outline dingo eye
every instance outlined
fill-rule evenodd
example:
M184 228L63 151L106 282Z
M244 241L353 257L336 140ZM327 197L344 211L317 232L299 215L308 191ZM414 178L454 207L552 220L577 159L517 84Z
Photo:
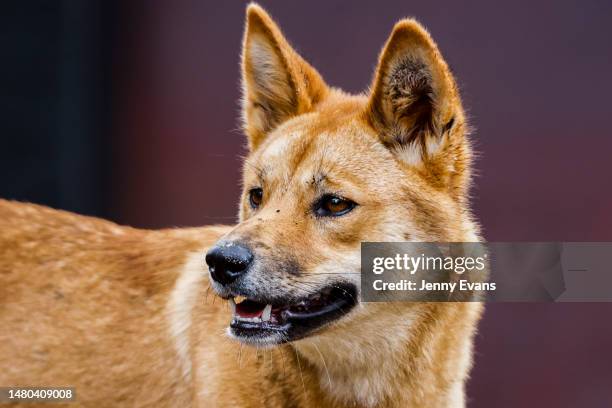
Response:
M353 201L346 199L333 195L328 194L323 196L317 203L315 206L315 213L319 216L340 216L345 214L351 211L356 205Z
M249 191L249 202L252 208L254 209L259 207L262 201L263 197L263 190L260 188L254 188Z

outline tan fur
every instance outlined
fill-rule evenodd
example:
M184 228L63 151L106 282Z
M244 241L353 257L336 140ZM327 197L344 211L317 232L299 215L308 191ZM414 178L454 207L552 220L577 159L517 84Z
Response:
M464 406L464 386L471 364L472 340L482 307L476 303L399 303L359 304L349 315L307 338L289 344L259 349L233 341L224 333L231 317L226 302L216 296L203 263L204 251L218 240L248 240L269 268L248 272L253 288L305 295L337 278L358 282L360 241L475 241L480 235L467 207L471 156L463 110L455 82L430 35L412 19L397 23L381 55L370 94L353 96L327 86L316 71L292 49L270 17L258 5L248 7L243 56L244 121L251 151L244 165L244 189L238 226L144 231L29 204L0 202L0 386L75 386L79 406L218 407L448 407ZM314 218L310 207L321 191L331 191L359 203L350 214L332 219ZM254 187L264 188L263 203L257 211L248 205L248 190Z

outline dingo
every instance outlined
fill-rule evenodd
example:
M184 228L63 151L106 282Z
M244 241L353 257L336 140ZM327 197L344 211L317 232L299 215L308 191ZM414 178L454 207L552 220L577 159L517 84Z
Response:
M34 205L0 201L0 386L75 387L77 406L98 407L450 407L464 406L464 384L470 370L473 338L482 307L479 303L399 303L361 304L359 300L360 241L477 241L480 233L468 207L471 153L466 121L456 83L431 36L413 19L398 21L381 53L370 92L353 96L326 85L320 75L292 49L273 20L257 5L248 6L242 56L244 127L250 150L244 166L244 191L240 206L240 222L236 226L144 231Z

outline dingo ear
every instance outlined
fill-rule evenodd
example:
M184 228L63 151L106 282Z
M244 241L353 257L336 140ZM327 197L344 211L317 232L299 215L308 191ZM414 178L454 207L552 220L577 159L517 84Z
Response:
M258 5L250 4L247 9L247 14L242 56L243 118L244 128L249 140L249 146L253 151L261 142L267 133L292 116L307 112L326 95L327 88L317 71L301 58L291 47L269 15Z
M461 189L460 194L466 186L469 167L470 151L465 138L465 120L458 91L451 73L436 45L427 32L420 24L411 19L405 19L396 24L380 56L374 79L366 113L368 121L378 133L383 143L394 151L402 161L423 170L423 174L435 183L455 189Z

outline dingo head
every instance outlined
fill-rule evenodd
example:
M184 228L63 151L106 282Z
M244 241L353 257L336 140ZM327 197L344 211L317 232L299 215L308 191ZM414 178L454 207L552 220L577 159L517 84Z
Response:
M355 96L327 86L319 74L293 50L275 23L259 6L248 7L242 58L243 82L243 117L250 150L244 166L244 189L240 206L240 223L207 253L213 289L232 304L234 315L229 331L233 337L250 344L271 345L294 340L366 321L374 308L359 305L360 242L365 241L458 241L476 239L477 229L469 214L467 191L470 179L470 147L466 137L466 121L457 87L447 65L427 31L415 20L405 19L397 23L381 53L370 92ZM246 298L240 303L233 300L238 296Z

